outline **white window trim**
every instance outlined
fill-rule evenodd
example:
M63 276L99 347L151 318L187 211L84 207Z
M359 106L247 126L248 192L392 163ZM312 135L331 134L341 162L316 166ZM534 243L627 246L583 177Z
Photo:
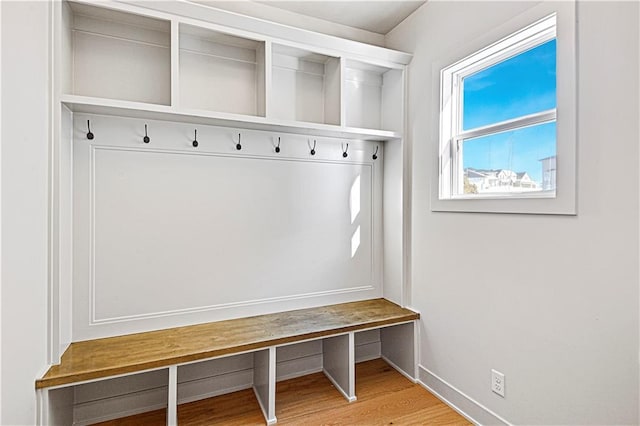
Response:
M464 51L454 53L434 64L433 77L438 79L437 86L441 91L440 103L432 122L438 123L436 140L438 163L433 174L431 202L431 210L436 211L552 214L576 214L576 65L576 43L575 2L545 2L532 8L501 26L470 42ZM454 162L458 157L453 150L458 148L461 139L552 121L557 117L557 145L556 152L558 160L557 190L522 194L488 194L468 196L458 195L452 196L451 189L458 179L453 174L453 170L460 170ZM557 42L557 108L467 131L440 125L441 121L451 123L461 123L453 115L459 113L460 100L451 100L452 85L460 82L463 77L501 61L514 54L514 48L521 52L555 38ZM549 17L555 13L554 20Z

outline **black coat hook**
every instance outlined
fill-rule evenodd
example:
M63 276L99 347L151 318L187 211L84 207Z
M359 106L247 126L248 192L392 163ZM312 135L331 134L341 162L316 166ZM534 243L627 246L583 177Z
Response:
M376 148L375 152L372 156L373 161L374 160L377 160L378 156L377 155L379 146L376 146Z
M241 142L241 135L239 132L238 137L238 143L236 144L236 148L237 150L241 150L242 149Z
M280 145L281 139L282 138L278 137L278 143L276 147L275 146L275 151L276 153L280 153Z
M87 125L88 131L86 135L87 139L91 140L94 139L94 134L91 132L90 127L90 120L87 120Z
M194 139L192 143L193 147L198 147L199 144L197 140L197 129L194 129Z
M147 124L145 124L145 135L143 139L144 144L145 143L149 143L150 141L150 139L147 134Z
M348 153L347 153L349 145L347 142L346 146L346 150L345 148L342 155L344 159L348 157Z
M313 147L310 152L310 153L312 156L316 154L315 147L316 149L316 140L314 140Z

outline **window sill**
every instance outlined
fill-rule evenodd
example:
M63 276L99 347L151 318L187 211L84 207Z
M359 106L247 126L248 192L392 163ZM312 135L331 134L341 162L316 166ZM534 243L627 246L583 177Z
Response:
M539 191L537 192L507 193L503 194L497 193L491 193L467 195L457 195L450 198L440 198L441 201L452 201L475 200L512 200L535 199L552 199L556 198L556 191Z
M502 197L492 194L484 197L461 197L453 199L438 199L437 196L432 200L431 207L431 211L436 212L454 212L487 213L528 214L553 215L576 215L575 203L568 197L558 196L554 198L548 195L544 196L540 195L536 196L519 197L509 196Z

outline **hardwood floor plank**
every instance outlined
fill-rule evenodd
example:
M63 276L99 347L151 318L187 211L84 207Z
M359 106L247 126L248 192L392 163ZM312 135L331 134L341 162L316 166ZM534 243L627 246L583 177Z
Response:
M431 426L457 426L468 425L471 423L449 407L443 404L437 406L433 406L426 409L417 411L398 417L394 423L395 424L424 424L425 419L428 419L428 424Z
M276 415L279 424L286 422L286 419L295 418L301 415L311 416L319 411L341 407L347 402L345 399L323 373L316 373L310 375L277 383L276 390Z
M370 362L365 362L356 364L356 394L360 401L376 397L380 394L397 392L414 386L412 383L381 359Z
M432 406L441 402L431 396L429 397L421 392L416 392L414 388L409 388L402 391L381 395L375 398L351 404L335 409L321 412L308 419L310 423L319 424L366 424L370 425L399 424L397 419L401 417L406 413L421 410Z
M472 424L419 385L412 383L381 359L356 364L357 401L349 404L322 372L277 383L276 415L279 425L451 425L459 426ZM178 406L178 422L180 426L200 426L216 424L228 426L253 425L264 425L265 421L253 392L249 389ZM165 424L165 409L100 424L100 426L159 426Z
M202 426L214 424L224 424L229 426L252 425L264 425L265 421L254 393L252 389L242 390L217 397L180 405L178 408L179 425Z

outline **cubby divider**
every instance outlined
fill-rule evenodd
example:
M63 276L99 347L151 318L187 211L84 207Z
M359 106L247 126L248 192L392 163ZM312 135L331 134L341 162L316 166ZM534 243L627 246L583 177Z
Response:
M323 372L350 403L356 400L355 389L355 353L354 332L323 339Z
M255 394L268 425L275 424L277 421L275 414L275 393L276 389L275 385L276 381L276 347L272 347L254 352L254 365L253 369L254 379L253 378Z

